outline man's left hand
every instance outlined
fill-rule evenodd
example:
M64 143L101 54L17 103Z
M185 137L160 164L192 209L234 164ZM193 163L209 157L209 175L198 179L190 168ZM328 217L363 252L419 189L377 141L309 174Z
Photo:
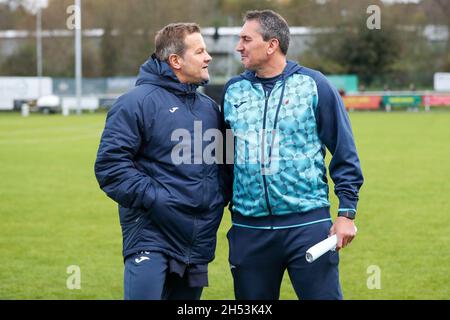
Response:
M345 217L337 217L334 223L330 229L330 236L337 234L337 239L336 252L343 248L350 244L356 235L355 224L354 226L354 221Z

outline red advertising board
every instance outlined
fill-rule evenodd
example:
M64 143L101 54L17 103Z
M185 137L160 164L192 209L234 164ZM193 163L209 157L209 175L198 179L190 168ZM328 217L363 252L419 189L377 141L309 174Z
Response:
M382 96L344 96L343 99L344 104L347 110L348 109L366 109L370 110L371 109L376 110L379 108Z
M423 105L428 106L450 106L450 95L427 95L423 96Z

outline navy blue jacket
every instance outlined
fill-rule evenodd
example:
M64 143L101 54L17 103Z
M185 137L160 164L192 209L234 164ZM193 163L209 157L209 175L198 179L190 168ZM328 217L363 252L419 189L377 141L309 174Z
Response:
M107 195L119 204L119 211L123 237L123 253L124 257L142 250L153 250L163 252L174 258L187 264L207 263L213 259L216 243L216 233L223 214L224 200L219 183L219 166L215 164L206 164L202 161L194 161L194 146L202 151L211 143L202 139L203 133L209 129L218 129L221 123L219 107L212 99L196 91L197 86L180 83L168 65L152 56L141 68L135 88L118 98L108 114L95 165L95 173L100 186ZM180 154L180 147L191 149L187 163L175 164L171 153ZM194 137L194 127L201 128L200 136ZM193 141L184 138L189 134ZM176 132L185 134L183 139Z

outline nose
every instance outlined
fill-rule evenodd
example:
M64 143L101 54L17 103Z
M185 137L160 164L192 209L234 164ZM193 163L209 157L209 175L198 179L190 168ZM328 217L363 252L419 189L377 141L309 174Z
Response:
M205 62L209 63L212 59L212 58L208 52L206 52L205 61Z
M244 49L241 43L241 42L240 40L236 46L235 50L238 52L242 52Z

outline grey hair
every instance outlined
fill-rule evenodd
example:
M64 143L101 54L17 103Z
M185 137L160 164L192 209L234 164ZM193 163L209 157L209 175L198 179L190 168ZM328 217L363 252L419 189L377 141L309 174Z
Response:
M258 21L261 27L260 32L262 36L264 41L267 41L274 38L278 40L280 48L283 54L286 55L289 47L290 39L290 32L288 24L282 16L275 12L271 10L253 10L245 13L244 19L244 23L250 20L254 20Z

